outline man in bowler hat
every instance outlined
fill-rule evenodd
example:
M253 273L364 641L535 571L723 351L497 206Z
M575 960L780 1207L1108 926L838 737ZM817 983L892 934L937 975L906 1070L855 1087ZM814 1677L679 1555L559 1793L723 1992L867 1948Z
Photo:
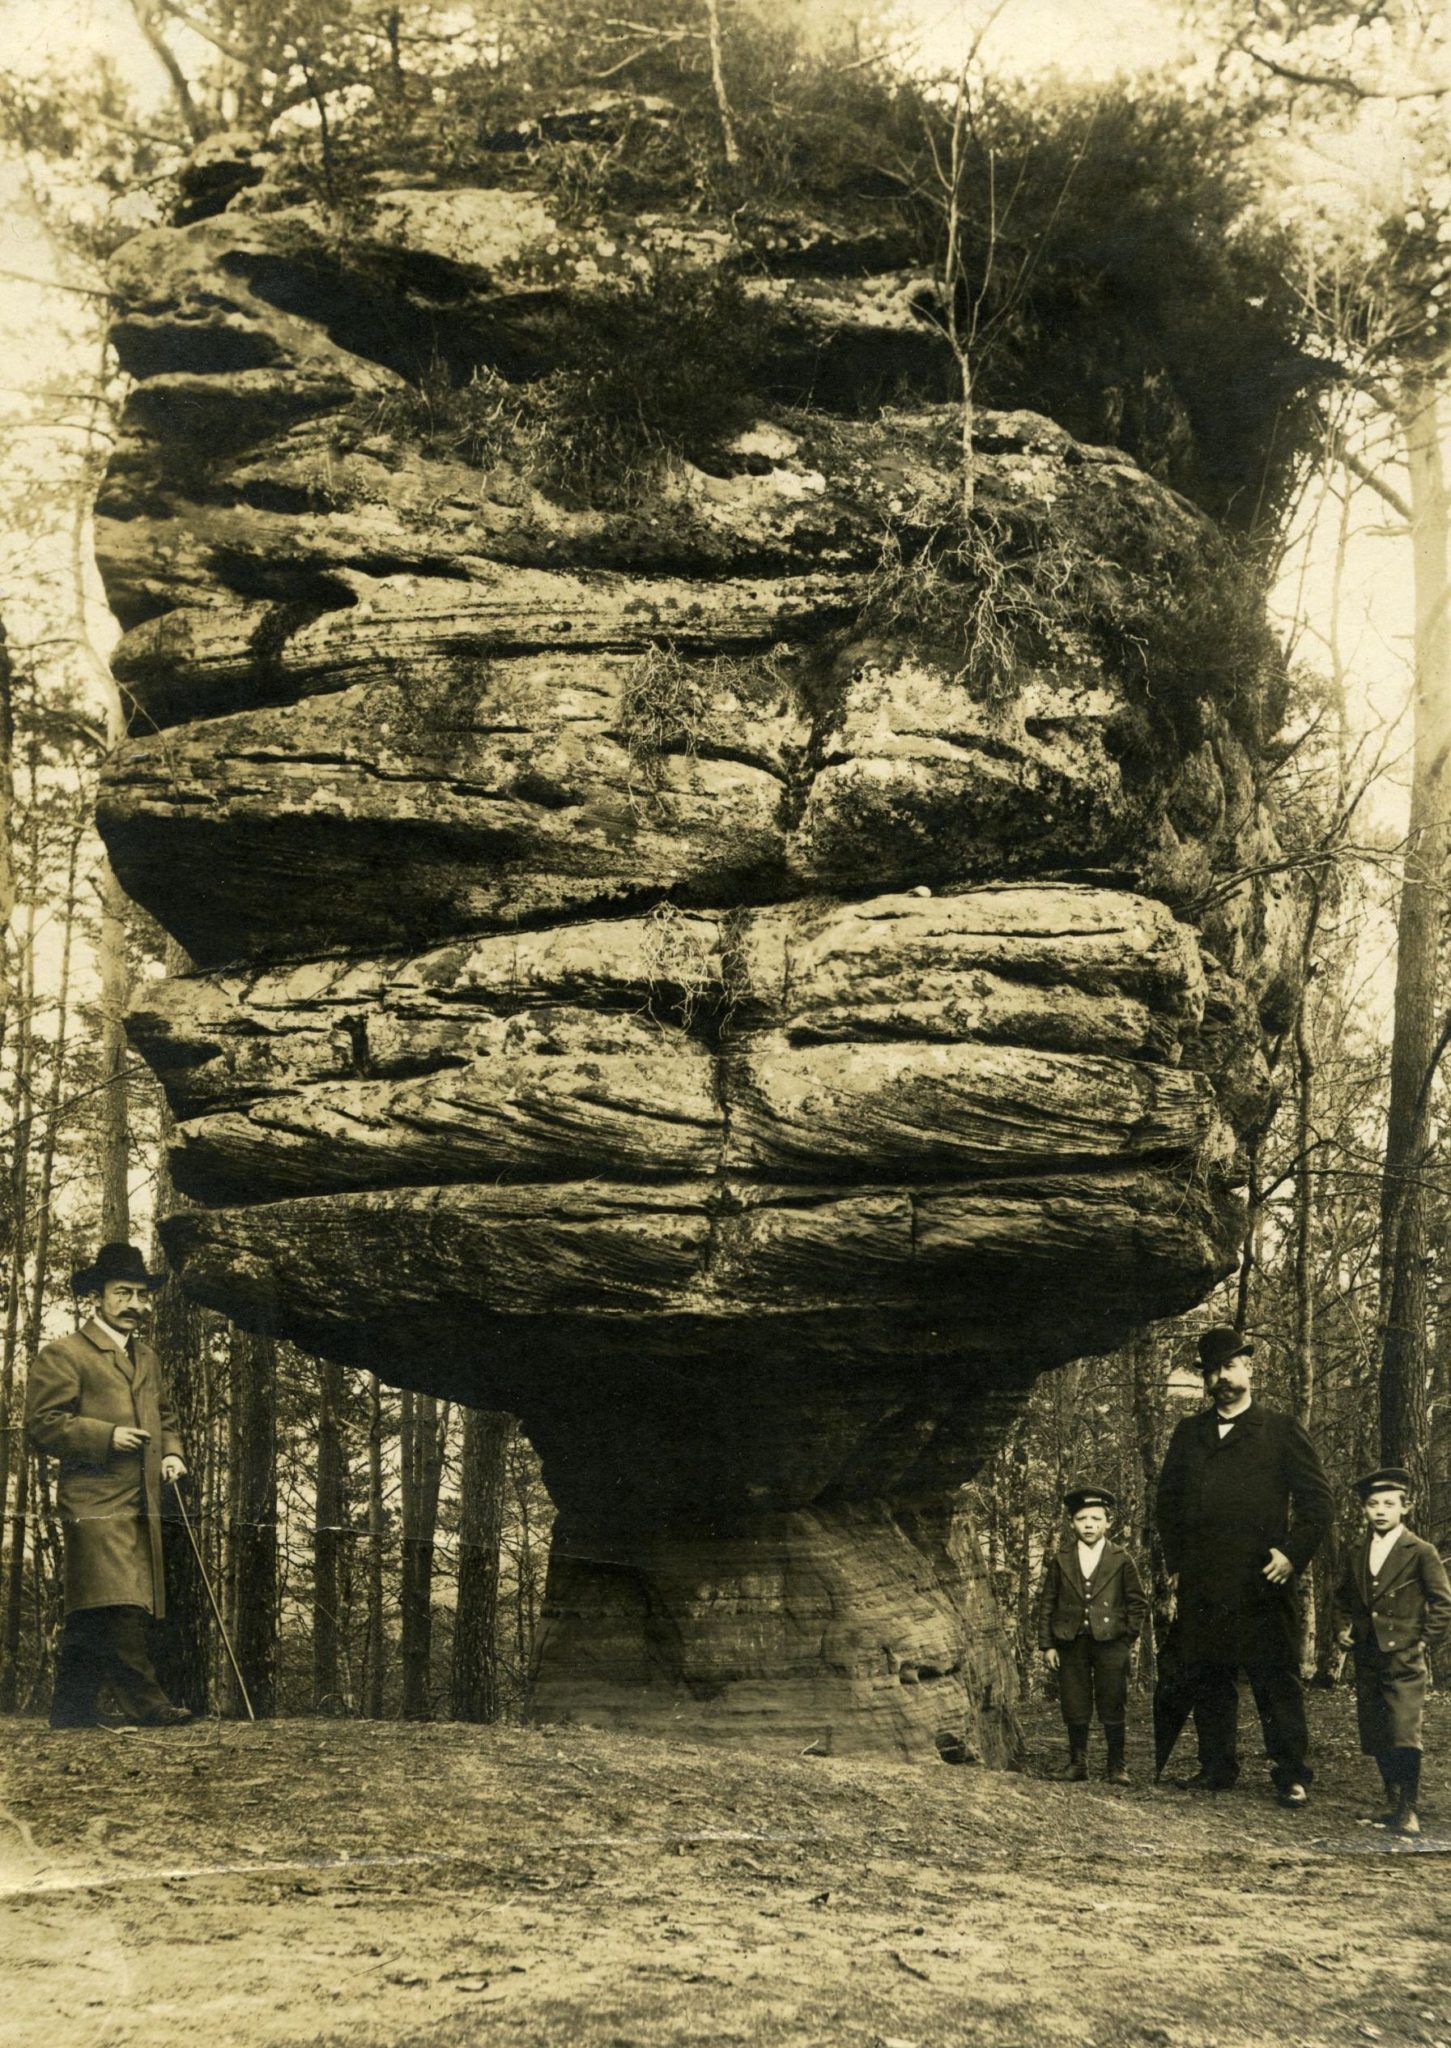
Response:
M1306 1805L1313 1774L1307 1759L1309 1740L1299 1672L1299 1613L1294 1584L1323 1541L1332 1520L1332 1495L1317 1451L1299 1420L1252 1400L1252 1345L1230 1326L1217 1326L1200 1336L1199 1357L1209 1408L1178 1423L1168 1447L1157 1491L1157 1521L1168 1571L1177 1575L1177 1598L1186 1680L1199 1738L1200 1770L1193 1787L1212 1791L1229 1788L1238 1779L1238 1672L1245 1670L1259 1710L1279 1802L1292 1809Z
M182 1449L156 1353L141 1333L164 1275L150 1274L136 1246L110 1242L71 1281L77 1297L95 1296L96 1312L75 1333L45 1345L34 1363L27 1382L26 1425L32 1444L59 1459L59 1506L64 1550L66 1611L50 1716L51 1728L98 1726L101 1689L107 1685L126 1720L149 1726L180 1725L192 1717L167 1699L156 1678L147 1643L148 1620L164 1614L160 1487L185 1475Z

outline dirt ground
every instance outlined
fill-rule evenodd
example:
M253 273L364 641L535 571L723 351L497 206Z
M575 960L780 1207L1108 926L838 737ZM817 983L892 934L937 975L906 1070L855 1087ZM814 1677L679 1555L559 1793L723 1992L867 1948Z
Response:
M9 2048L117 2048L185 2042L207 2048L460 2048L475 2042L562 2048L647 2048L684 2042L866 2048L1117 2048L1451 2042L1451 1701L1432 1700L1423 1842L1410 1848L1364 1820L1379 1786L1354 1749L1351 1700L1345 1692L1312 1700L1321 1773L1312 1807L1294 1816L1274 1807L1258 1762L1237 1791L1208 1799L1149 1785L1145 1735L1131 1742L1132 1790L1053 1783L1060 1736L1048 1708L1035 1709L1024 1775L754 1754L580 1730L305 1722L203 1724L183 1731L55 1735L28 1721L0 1729L0 2035Z

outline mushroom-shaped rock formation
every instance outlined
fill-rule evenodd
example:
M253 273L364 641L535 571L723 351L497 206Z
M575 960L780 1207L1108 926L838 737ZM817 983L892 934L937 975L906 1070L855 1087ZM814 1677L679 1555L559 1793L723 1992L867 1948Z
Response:
M1276 846L1255 773L1260 644L1203 519L1124 460L1026 414L981 416L973 520L955 525L957 417L940 399L941 350L890 235L800 219L735 232L664 218L571 227L539 192L391 190L344 251L309 207L262 204L253 188L224 212L141 237L121 253L119 349L137 381L98 527L135 723L106 780L100 822L125 886L187 946L198 971L146 989L131 1025L178 1118L168 1253L197 1298L399 1383L517 1412L540 1452L558 1514L535 1696L539 1713L1000 1761L1011 1739L1004 1644L958 1498L1040 1371L1193 1305L1232 1262L1237 1139L1265 1109L1258 1020L1283 999L1291 916L1265 871ZM720 417L711 447L648 446L635 482L582 496L546 429L592 307L636 298L668 328L665 262L687 280L731 273L758 339L751 416ZM453 379L427 402L456 421L486 388L506 427L440 446L404 373L441 358Z

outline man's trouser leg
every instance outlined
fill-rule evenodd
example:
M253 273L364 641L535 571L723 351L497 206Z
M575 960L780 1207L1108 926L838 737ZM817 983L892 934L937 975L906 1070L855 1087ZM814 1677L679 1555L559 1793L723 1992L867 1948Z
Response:
M1261 1719L1275 1787L1281 1793L1294 1783L1310 1786L1314 1773L1308 1762L1309 1733L1299 1672L1288 1662L1277 1660L1252 1662L1245 1667Z
M110 1609L81 1609L66 1615L60 1640L49 1721L52 1728L71 1728L96 1725L98 1696L108 1672L107 1636Z
M1238 1712L1237 1665L1197 1661L1190 1664L1188 1674L1198 1744L1201 1775L1207 1784L1228 1788L1238 1778Z
M148 1639L150 1616L146 1610L135 1606L121 1606L106 1610L113 1618L109 1636L110 1662L106 1675L123 1713L129 1718L143 1722L171 1711L171 1703L159 1684L151 1661Z

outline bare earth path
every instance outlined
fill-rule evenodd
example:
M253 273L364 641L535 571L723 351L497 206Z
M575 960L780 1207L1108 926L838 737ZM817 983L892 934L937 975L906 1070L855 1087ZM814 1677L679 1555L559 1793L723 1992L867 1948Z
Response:
M1038 1774L1057 1758L1056 1731L1040 1709L1027 1776L749 1755L564 1728L526 1731L316 1721L58 1737L29 1722L0 1723L0 2036L9 2048L276 2048L313 2042L360 2048L536 2043L546 2048L648 2048L678 2042L913 2048L1143 2048L1148 2045L1451 2043L1451 1710L1433 1700L1427 1836L1415 1851L1364 1824L1372 1775L1353 1753L1348 1694L1314 1701L1323 1777L1306 1815L1280 1814L1255 1767L1242 1790L1208 1801L1149 1787L1141 1736L1133 1790L1061 1786Z

